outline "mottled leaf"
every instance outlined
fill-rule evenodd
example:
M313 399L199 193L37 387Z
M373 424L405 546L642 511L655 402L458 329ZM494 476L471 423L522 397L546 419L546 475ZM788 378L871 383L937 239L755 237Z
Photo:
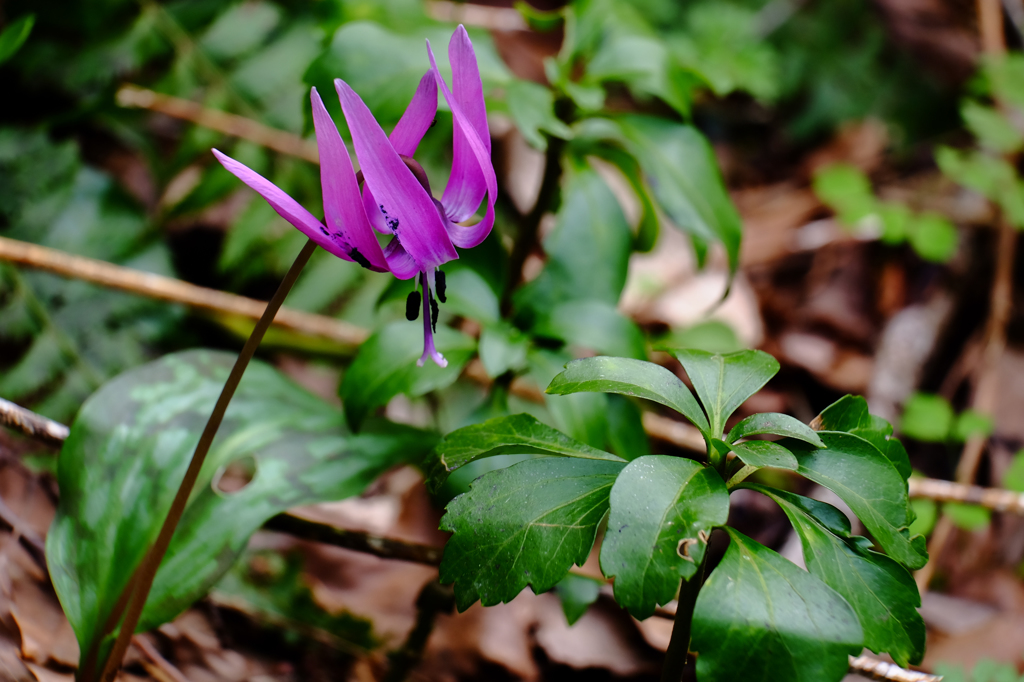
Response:
M479 599L484 606L510 601L529 584L536 593L549 590L562 580L571 566L584 564L594 543L597 527L607 513L610 488L624 465L620 462L558 457L532 459L486 474L472 484L469 491L450 502L440 528L454 533L446 546L440 573L442 583L453 583L458 607L461 612Z
M700 591L696 604L690 649L697 654L697 677L701 680L743 680L747 682L813 682L842 680L848 669L848 656L859 654L862 648L863 634L855 612L839 594L815 576L799 568L776 553L731 528L725 528L732 540L722 560Z
M59 457L58 474L61 496L56 517L47 536L47 563L59 598L79 640L84 657L97 644L98 631L159 529L235 357L232 353L190 351L163 358L118 376L90 397L83 406ZM268 518L291 507L356 495L386 469L431 447L433 436L393 424L386 434L349 435L339 410L299 388L269 366L255 361L248 369L227 412L184 515L155 580L138 628L145 631L171 619L202 595L228 569L251 535ZM251 481L236 492L224 493L214 483L227 463L246 460L255 468Z
M640 457L629 463L616 480L611 492L611 512L600 555L602 571L608 577L614 576L615 600L635 617L642 619L651 615L657 606L674 598L682 578L691 579L702 559L711 529L726 522L729 508L728 493L722 480L714 470L689 459L659 455Z

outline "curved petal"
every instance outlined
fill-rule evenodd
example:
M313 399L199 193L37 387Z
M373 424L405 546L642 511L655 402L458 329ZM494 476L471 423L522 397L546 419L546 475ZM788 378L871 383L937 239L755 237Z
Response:
M353 259L344 248L332 239L327 228L307 210L282 190L265 178L243 164L223 154L217 148L211 151L221 164L264 198L278 214L328 252L341 258L352 261Z
M401 155L412 157L426 132L434 124L437 108L437 85L432 73L429 69L423 76L411 101L400 120L388 138L396 151Z
M461 248L471 248L483 241L491 230L494 220L494 207L497 195L497 183L490 155L490 141L488 133L486 144L481 138L474 123L480 124L477 102L483 107L482 85L473 86L465 82L479 79L472 47L462 27L453 35L450 53L454 73L459 73L458 80L467 93L465 98L475 112L472 116L464 110L461 103L451 92L438 71L435 58L428 41L427 47L435 79L452 111L457 134L454 150L453 172L442 199L448 218L452 221L448 226L452 242ZM472 226L462 226L457 223L470 217L476 210L486 191L488 208L484 219ZM487 131L486 112L483 112L482 130ZM472 65L467 64L466 59L473 59ZM459 138L465 143L460 147Z
M353 139L353 143L366 183L376 200L379 208L392 232L400 239L403 247L419 264L419 270L424 271L459 257L431 198L395 150L365 104L351 88L340 79L336 79L335 84Z
M348 151L334 123L323 104L317 91L314 87L311 91L312 111L320 160L325 219L332 239L349 255L350 259L372 270L383 272L388 270L384 255L367 219L355 174Z
M380 211L379 206L368 186L364 183L362 194L362 201L365 214L374 230L383 235L391 235L392 231L388 228L383 215Z
M385 247L384 252L389 268L394 276L399 279L404 280L410 279L420 272L419 267L415 260L403 247L399 239L395 238Z

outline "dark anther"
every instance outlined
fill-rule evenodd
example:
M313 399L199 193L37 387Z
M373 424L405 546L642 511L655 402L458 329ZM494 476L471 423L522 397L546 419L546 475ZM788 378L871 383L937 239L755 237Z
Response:
M436 301L433 296L430 297L431 319L432 332L436 333L436 325L439 312L439 307Z
M417 319L419 314L419 309L421 300L421 296L418 290L414 290L408 295L406 303L406 316L409 321L413 321Z
M349 253L350 257L361 266L368 269L372 269L372 265L365 256L360 253L357 248L352 248Z
M446 286L445 273L442 271L438 271L435 277L436 284L435 288L438 299L443 303L446 302Z

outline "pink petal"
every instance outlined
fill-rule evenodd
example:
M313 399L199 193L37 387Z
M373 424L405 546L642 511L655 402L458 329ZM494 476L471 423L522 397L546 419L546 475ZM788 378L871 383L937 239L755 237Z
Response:
M413 257L405 250L398 238L394 239L385 247L384 252L389 268L394 276L399 279L404 280L412 278L420 272L419 266Z
M282 190L256 172L213 148L212 152L221 164L264 198L278 214L328 252L341 258L352 261L352 257L337 243L331 238L328 229L307 210Z
M353 90L339 78L334 81L353 138L353 142L365 181L388 225L406 250L416 261L420 271L425 271L459 257L430 197L400 157L367 107Z
M311 92L312 111L320 159L325 218L331 237L350 258L364 266L383 273L388 269L384 255L367 219L355 174L348 151L333 121L327 111L317 91L314 87Z
M439 73L433 53L428 42L428 52L435 78L453 113L456 131L452 174L442 200L450 222L448 227L452 242L461 248L471 248L483 241L491 230L494 220L494 206L497 194L497 183L490 155L490 140L487 126L481 85L472 46L461 25L452 38L450 50L454 81L460 89L460 95L474 114L468 114L463 108L463 103L453 95ZM471 227L454 224L473 216L486 191L488 208L483 220ZM480 130L486 135L486 144L480 136Z
M411 101L400 120L393 130L389 138L395 150L401 155L412 157L425 133L434 124L437 108L437 85L432 73L428 70L423 76Z

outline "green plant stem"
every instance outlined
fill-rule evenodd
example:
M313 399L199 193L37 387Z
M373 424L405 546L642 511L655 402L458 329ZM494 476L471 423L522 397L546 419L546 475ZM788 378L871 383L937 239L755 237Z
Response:
M682 579L672 631L661 676L661 682L680 682L688 660L689 645L691 639L692 623L696 600L703 583L708 554L708 546L705 546L704 555L695 573L689 580Z
M103 668L101 682L110 682L116 675L140 617L158 568L166 552L229 404L252 357L295 281L316 248L313 240L308 240L285 276L245 344L234 365L203 432L184 477L170 508L156 540L135 572L130 584L135 585L117 638ZM85 670L83 674L92 677L92 670Z

